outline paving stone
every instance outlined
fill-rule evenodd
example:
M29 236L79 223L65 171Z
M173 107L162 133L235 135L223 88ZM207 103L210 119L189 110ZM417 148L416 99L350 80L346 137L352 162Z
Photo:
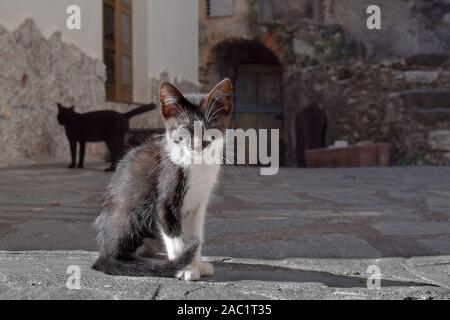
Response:
M439 131L434 131L430 132L428 142L431 148L435 150L444 151L450 151L450 130L437 130Z
M216 275L196 283L186 283L174 279L110 277L89 269L97 255L93 222L100 211L101 197L111 175L103 172L104 163L87 163L87 170L66 170L64 164L56 163L0 170L0 250L7 250L0 253L0 299L243 299L450 299L450 278L448 274L450 257L450 168L440 167L373 168L334 170L283 169L267 183L256 168L225 169L210 206L206 227L205 253L216 266ZM367 290L367 268L372 265L379 266L383 274L382 289ZM82 290L67 290L67 267L80 266Z
M450 234L450 222L447 221L443 222L422 222L383 222L374 226L384 234L393 235L429 235Z

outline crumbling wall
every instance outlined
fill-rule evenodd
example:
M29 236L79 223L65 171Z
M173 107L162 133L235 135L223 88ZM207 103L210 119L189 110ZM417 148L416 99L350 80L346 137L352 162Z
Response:
M264 2L259 2L255 0L236 1L234 15L230 17L218 18L209 18L204 15L204 3L201 1L200 42L200 82L203 87L209 86L219 78L220 66L223 62L224 55L217 55L217 49L226 49L231 42L258 41L276 56L285 69L297 68L342 60L365 54L365 48L347 35L342 27L335 25L321 25L316 23L312 10L313 6L311 1L292 1L284 2L272 1L272 13L261 21L260 5Z
M288 164L299 165L297 149L303 147L296 144L301 124L297 123L298 116L311 104L317 103L325 113L327 120L326 142L329 146L338 140L345 140L351 143L366 141L391 143L392 147L393 160L395 164L450 164L450 148L446 141L450 141L450 61L436 59L439 66L422 65L422 59L417 57L409 59L388 59L377 62L348 61L308 68L286 74L285 79L285 124Z
M450 47L450 0L380 0L375 2L370 0L321 0L321 7L322 23L328 25L340 25L349 37L363 44L367 53L366 58L404 57L417 54L448 54ZM381 8L381 30L369 30L366 26L366 22L369 15L365 12L369 6L376 4Z
M209 82L209 73L215 73L211 53L220 43L232 40L258 40L275 53L286 68L298 68L354 58L377 59L400 57L423 54L448 54L450 50L450 0L403 0L399 1L381 0L376 3L381 9L382 30L368 30L366 23L369 16L365 10L374 2L367 0L269 1L246 0L236 2L234 16L219 18L207 18L204 13L204 1L201 1L200 11L200 80L202 84Z
M105 102L105 82L106 78L105 67L102 61L91 58L74 45L62 41L60 33L56 33L46 40L30 18L24 22L16 31L12 32L0 26L0 166L11 165L30 161L59 160L67 161L70 154L64 128L57 123L57 102L70 106L75 106L77 112L81 113L98 110L111 109L124 112L129 110L134 106ZM151 127L159 116L159 112L155 111L132 119L132 127ZM88 144L87 158L101 159L106 151L103 144Z
M258 42L276 56L284 70L284 98L286 163L290 165L301 165L299 157L302 153L296 139L301 126L297 121L303 110L316 101L325 112L328 120L327 144L343 139L353 143L366 140L377 142L388 142L392 144L393 160L396 164L450 164L450 118L449 76L450 28L450 0L381 0L377 2L382 11L382 30L367 30L368 6L374 4L369 0L324 0L310 1L284 2L283 10L274 10L273 14L265 14L262 21L258 6L265 1L237 1L234 17L208 19L201 11L200 48L200 81L203 86L210 85L220 77L225 61L230 61L226 48L236 48L239 42ZM221 48L225 53L216 54Z

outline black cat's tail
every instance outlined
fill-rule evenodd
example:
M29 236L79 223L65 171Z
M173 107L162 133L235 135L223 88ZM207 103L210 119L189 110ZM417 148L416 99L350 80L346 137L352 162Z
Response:
M154 110L156 107L156 105L154 104L147 104L149 105L145 105L138 107L138 108L127 113L125 113L125 117L128 119L132 119L131 118L141 114L144 113Z
M190 242L180 257L177 260L161 262L150 259L126 260L120 260L110 256L100 256L96 262L92 267L95 270L100 271L106 274L116 276L145 277L174 277L176 273L191 264L197 252L199 245L199 241L195 240Z

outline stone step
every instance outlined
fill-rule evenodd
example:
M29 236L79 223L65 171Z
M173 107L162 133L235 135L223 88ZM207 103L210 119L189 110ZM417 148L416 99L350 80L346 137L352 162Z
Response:
M431 109L440 108L438 109L446 108L444 109L450 108L450 90L437 90L422 89L416 90L405 91L401 93L405 106L416 107L426 109Z
M450 55L438 54L421 54L417 55L414 55L409 57L405 59L405 62L408 67L413 67L413 68L417 67L434 68L438 68L442 66L449 61L450 61Z
M450 122L450 108L418 108L416 111L416 115L418 120L422 122L429 123L446 122Z
M430 131L428 139L428 143L432 150L436 151L445 152L449 152L450 150L450 130L438 130L434 131Z

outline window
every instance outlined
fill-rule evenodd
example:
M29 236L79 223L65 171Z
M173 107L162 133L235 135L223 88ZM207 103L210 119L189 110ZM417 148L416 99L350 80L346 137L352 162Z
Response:
M235 0L206 0L206 16L209 17L226 17L233 16L234 14L234 4Z
M274 18L274 5L272 0L259 0L257 3L258 22L261 23L268 23L273 22Z
M316 19L316 15L320 13L321 4L321 0L287 0L283 1L269 0L257 0L257 11L258 23L271 23L279 20L283 18L287 18L294 21L300 19Z
M103 26L104 60L107 70L106 92L107 100L123 102L132 102L133 82L133 75L132 44L133 40L132 33L132 0L103 0Z

